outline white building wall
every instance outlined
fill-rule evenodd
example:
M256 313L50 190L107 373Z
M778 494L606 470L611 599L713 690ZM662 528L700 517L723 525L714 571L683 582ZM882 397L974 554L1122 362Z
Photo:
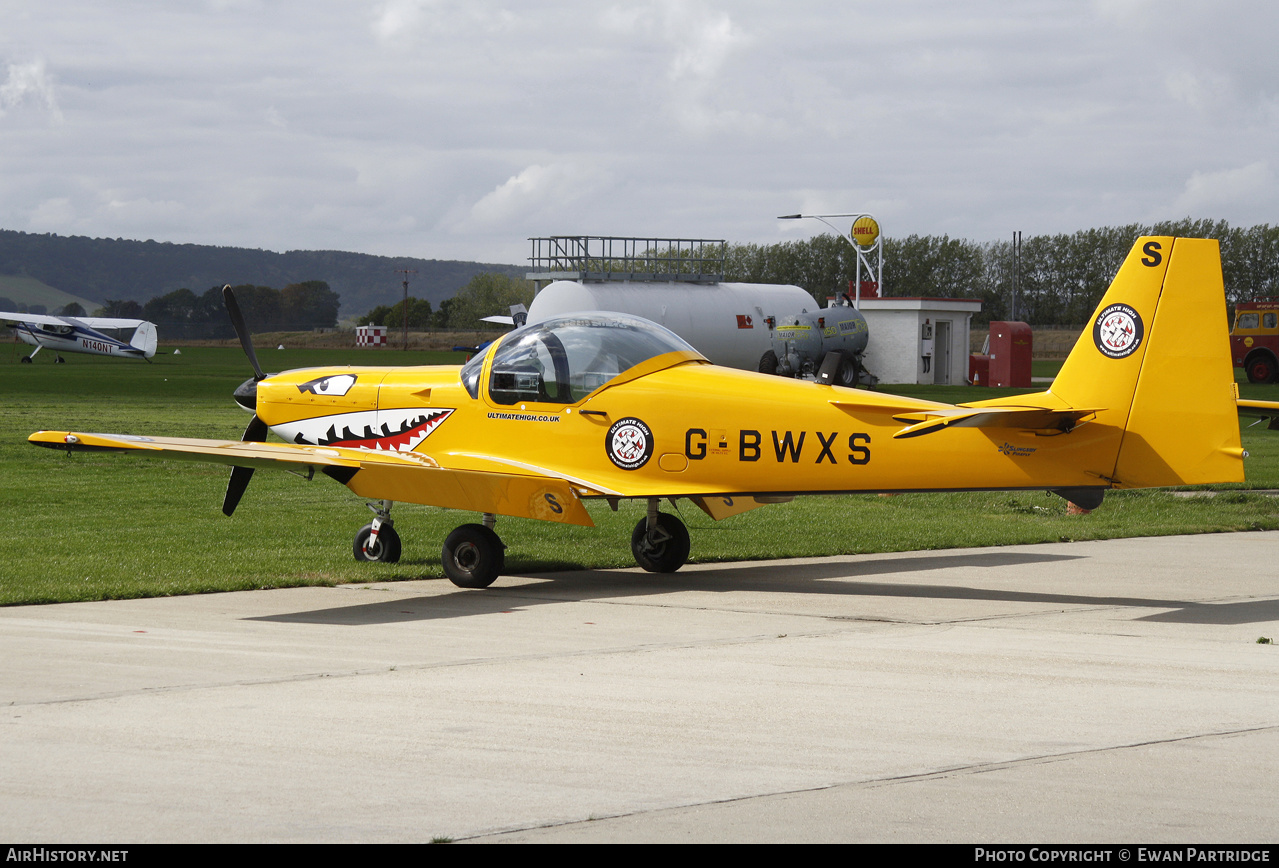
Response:
M864 366L884 384L944 384L959 385L965 383L968 369L970 321L972 314L980 311L981 301L958 299L883 298L879 299L862 299L860 308L867 321L869 337ZM925 324L932 326L933 340L933 359L925 372L923 336ZM940 342L941 336L948 338L949 354ZM938 329L938 323L948 323L949 329ZM949 364L942 364L948 354Z

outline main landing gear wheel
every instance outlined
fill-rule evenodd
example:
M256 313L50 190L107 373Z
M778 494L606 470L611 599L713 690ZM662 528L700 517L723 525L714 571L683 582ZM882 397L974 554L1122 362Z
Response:
M381 527L376 539L370 546L370 538L373 526L371 523L360 529L353 542L353 551L356 561L394 563L399 561L401 554L401 540L393 527L385 523Z
M495 531L480 524L466 524L455 529L445 540L442 552L442 562L445 573L456 586L464 588L485 588L492 584L504 568L504 546Z
M32 364L33 362L31 357L27 356L23 356L19 361L23 364Z
M691 546L689 534L684 524L676 516L658 512L656 519L656 530L650 534L648 527L648 518L641 519L633 531L631 544L633 554L638 565L648 572L673 573L687 562Z

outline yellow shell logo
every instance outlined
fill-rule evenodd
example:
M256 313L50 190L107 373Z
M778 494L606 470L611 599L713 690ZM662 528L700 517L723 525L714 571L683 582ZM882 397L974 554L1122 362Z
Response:
M862 216L853 223L850 233L852 240L860 246L866 249L875 245L880 233L880 228L877 222L870 216Z

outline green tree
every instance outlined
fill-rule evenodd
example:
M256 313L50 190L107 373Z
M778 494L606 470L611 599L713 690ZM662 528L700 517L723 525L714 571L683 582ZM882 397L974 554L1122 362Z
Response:
M502 325L482 322L481 318L485 316L509 314L510 305L523 304L527 307L532 302L534 291L531 281L517 279L505 274L487 272L476 275L449 300L441 304L441 311L447 310L445 327L456 330L500 330Z
M143 307L139 302L131 300L112 300L108 299L103 306L95 310L93 315L97 317L126 318L139 319L143 317Z
M143 307L144 318L156 324L162 332L174 338L183 339L194 336L191 333L196 310L199 306L199 297L189 289L181 288L165 295L152 298Z
M381 306L375 307L356 321L357 325L385 325L393 329L404 325L404 299L392 306ZM409 296L407 327L419 330L428 329L436 325L430 301Z
M263 332L280 330L282 326L282 317L280 292L272 287L248 284L243 284L232 287L235 298L250 331ZM218 288L219 304L225 304L221 299L221 290ZM230 320L224 312L223 318Z
M280 292L280 306L282 323L285 327L297 329L331 328L336 326L340 302L340 296L330 288L327 282L315 280L287 285Z

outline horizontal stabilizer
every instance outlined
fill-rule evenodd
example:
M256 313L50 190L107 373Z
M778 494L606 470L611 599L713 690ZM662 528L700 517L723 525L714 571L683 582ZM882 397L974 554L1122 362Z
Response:
M906 439L940 431L949 427L964 427L1018 429L1044 435L1067 433L1096 415L1101 408L1058 410L1036 407L1001 406L972 408L957 407L952 409L896 414L893 420L904 423L914 423L893 435L895 439Z
M1241 416L1257 417L1262 420L1268 420L1268 430L1279 430L1279 402L1243 399L1237 399L1237 405L1238 411Z

